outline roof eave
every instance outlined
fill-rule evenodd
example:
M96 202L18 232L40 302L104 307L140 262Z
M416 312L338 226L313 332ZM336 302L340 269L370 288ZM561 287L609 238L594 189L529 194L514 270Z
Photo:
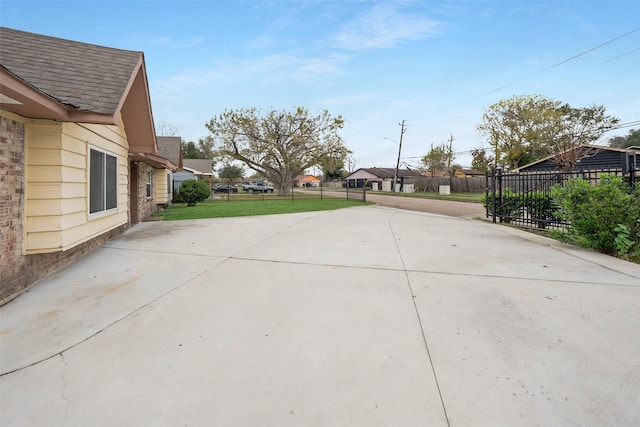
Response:
M159 156L153 154L143 153L134 153L130 152L128 157L132 160L145 163L150 165L156 168L163 168L174 172L179 168L174 163L169 160Z
M129 151L133 153L157 154L157 144L146 73L143 54L141 52L139 60L129 81L117 110L117 116L121 117L125 130L129 144Z
M71 122L106 124L115 124L115 118L111 115L76 109L41 91L24 81L4 67L0 66L0 92L2 96L0 100L0 108L23 117L33 119L44 119Z

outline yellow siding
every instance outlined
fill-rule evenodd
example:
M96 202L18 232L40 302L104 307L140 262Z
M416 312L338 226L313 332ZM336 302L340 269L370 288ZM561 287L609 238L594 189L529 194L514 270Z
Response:
M123 129L117 126L95 125L56 122L41 120L27 120L25 132L26 146L25 165L26 169L25 254L66 250L128 222L128 145ZM92 215L88 214L88 155L90 145L108 152L118 157L118 207L113 211Z
M170 198L169 189L167 183L167 177L171 177L171 172L166 169L156 169L154 188L155 188L155 196L156 204L165 204L170 202Z

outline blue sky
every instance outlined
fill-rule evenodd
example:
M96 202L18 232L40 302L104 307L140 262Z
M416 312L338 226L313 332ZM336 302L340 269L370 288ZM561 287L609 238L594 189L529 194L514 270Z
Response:
M402 162L414 167L431 146L445 143L452 134L457 164L470 165L469 150L483 146L483 140L474 128L481 122L484 107L515 95L539 94L579 107L603 105L624 124L640 120L640 1L633 1L264 1L61 1L1 0L0 22L2 26L78 41L144 52L155 122L175 127L185 141L207 136L206 121L227 109L247 107L286 109L302 106L317 114L325 109L346 119L342 135L360 167L395 167L402 120L408 125L403 137ZM629 127L608 133L604 139L629 132Z

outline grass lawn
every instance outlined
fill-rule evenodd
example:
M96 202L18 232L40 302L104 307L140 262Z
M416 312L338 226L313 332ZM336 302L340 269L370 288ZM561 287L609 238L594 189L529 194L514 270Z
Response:
M340 209L347 207L364 205L363 201L350 200L338 198L326 198L322 200L315 199L309 200L296 200L282 199L227 202L213 201L205 201L190 207L183 204L173 204L162 211L155 213L153 217L162 217L166 220L177 220L211 218L277 214Z

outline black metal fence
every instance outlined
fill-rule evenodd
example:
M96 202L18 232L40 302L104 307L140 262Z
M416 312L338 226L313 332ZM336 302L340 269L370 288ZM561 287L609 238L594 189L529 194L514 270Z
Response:
M291 183L258 186L245 183L240 183L225 180L216 182L211 186L210 202L228 203L232 202L288 200L292 201L309 200L324 200L328 198L337 198L366 201L366 193L360 189L347 189L345 181L321 181L307 184ZM174 188L174 203L181 202L178 188Z
M551 171L541 171L521 173L504 173L499 169L494 169L486 174L486 191L485 196L486 216L492 218L493 222L502 222L530 228L557 229L569 229L570 224L559 216L558 207L551 196L551 188L557 185L564 187L570 179L581 178L594 184L598 183L602 174L621 176L633 188L638 180L637 171L633 169L628 170L616 169L599 169L581 170L569 172Z

